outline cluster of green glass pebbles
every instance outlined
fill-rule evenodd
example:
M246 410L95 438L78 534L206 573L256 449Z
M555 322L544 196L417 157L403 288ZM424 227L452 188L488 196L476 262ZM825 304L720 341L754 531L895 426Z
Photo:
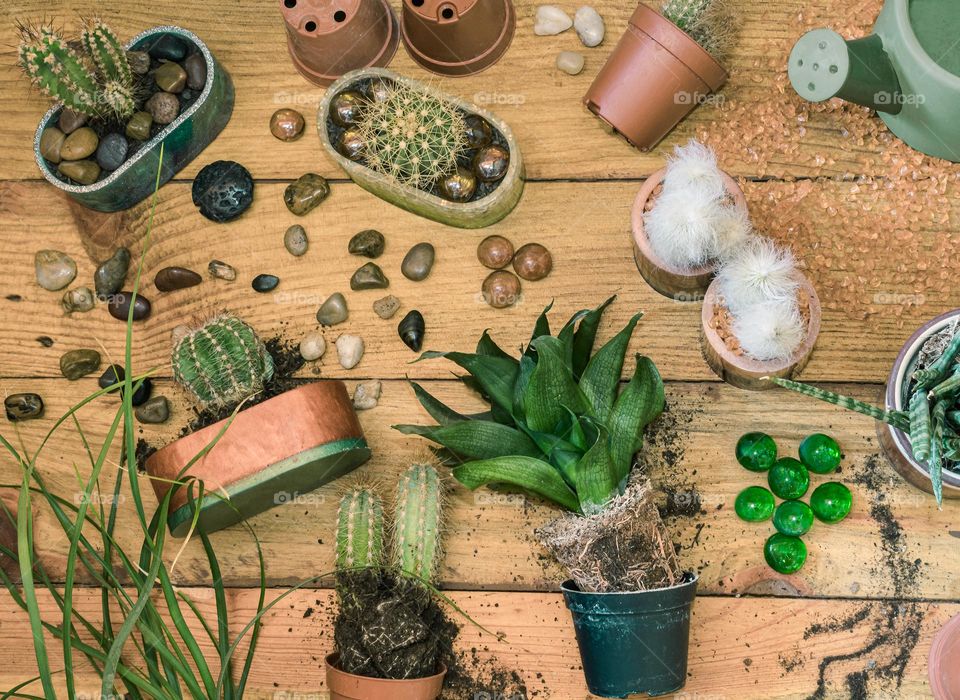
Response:
M803 440L799 449L800 460L789 457L777 458L777 447L773 438L762 432L752 432L741 436L736 447L736 459L745 468L754 472L767 472L769 489L759 486L746 487L736 498L735 509L738 516L749 522L761 522L772 518L777 532L765 541L764 552L766 562L777 572L787 574L797 572L806 561L807 551L801 536L808 532L816 518L826 523L835 523L845 518L851 509L852 497L850 490L840 482L826 482L817 487L811 495L809 505L799 500L808 491L810 480L809 472L827 475L836 469L843 456L837 441L821 433L812 434ZM777 507L774 496L784 499Z

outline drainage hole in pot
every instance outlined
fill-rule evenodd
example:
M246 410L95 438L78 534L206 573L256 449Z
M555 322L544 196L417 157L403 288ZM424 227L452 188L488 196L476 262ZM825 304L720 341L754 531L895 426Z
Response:
M333 16L334 20L338 23L342 23L346 18L346 13L342 10L337 10Z
M832 74L836 74L839 70L837 65L831 65L829 68L829 72Z
M815 83L811 82L809 83L808 84L808 89L811 91L817 90L816 89Z
M284 0L284 4L286 8L291 9L295 8L297 4L297 0Z
M797 64L800 68L801 67L804 65L803 59L798 59Z
M419 7L423 5L424 4L424 0L411 0L412 5Z
M311 20L304 25L304 29L308 32L312 32L316 31L317 27L316 22Z
M448 6L443 8L440 13L442 18L448 20L452 19L454 16L454 9Z

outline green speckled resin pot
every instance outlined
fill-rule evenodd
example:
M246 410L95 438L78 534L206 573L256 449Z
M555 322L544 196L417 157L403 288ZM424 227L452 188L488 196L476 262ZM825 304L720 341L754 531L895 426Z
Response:
M889 129L911 147L924 153L960 163L960 50L960 7L952 0L886 0L871 36L847 41L832 29L817 29L807 33L794 46L789 59L788 73L794 89L805 99L816 102L838 97L875 109Z
M385 69L371 68L355 70L344 75L329 87L321 103L318 115L318 131L323 148L338 165L359 185L382 199L421 216L452 226L463 228L479 228L491 225L505 217L518 203L524 189L524 166L520 150L509 126L493 114L473 104L445 94L429 86ZM452 202L426 191L400 184L372 170L363 164L352 161L339 153L332 142L328 124L330 102L334 96L373 77L380 77L426 90L470 113L483 117L495 130L499 131L510 152L510 162L506 173L497 186L487 194L465 203Z
M159 26L141 33L127 44L128 49L135 50L164 34L176 35L197 49L204 56L207 66L207 83L197 100L115 171L105 178L87 186L75 185L62 180L41 155L39 148L40 138L45 128L56 124L62 108L58 105L48 111L41 121L36 133L34 146L37 163L45 179L77 201L94 210L112 212L129 208L151 195L155 188L158 169L160 166L160 184L164 184L202 152L225 127L231 116L234 103L234 88L229 75L217 61L204 43L193 32L174 26ZM162 167L159 162L161 143L165 144Z

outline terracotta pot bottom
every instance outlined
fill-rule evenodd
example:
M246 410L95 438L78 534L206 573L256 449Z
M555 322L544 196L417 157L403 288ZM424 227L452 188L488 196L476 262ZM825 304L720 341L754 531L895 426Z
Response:
M326 657L326 670L327 686L330 693L330 700L435 700L441 692L446 671L444 666L437 675L424 678L401 680L395 680L365 677L347 673L337 668L338 654L334 653Z

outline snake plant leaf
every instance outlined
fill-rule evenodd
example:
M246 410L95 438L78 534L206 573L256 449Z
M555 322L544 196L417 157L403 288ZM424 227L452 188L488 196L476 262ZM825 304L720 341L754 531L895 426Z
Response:
M567 408L577 413L586 413L589 409L589 402L574 380L570 368L565 364L563 347L560 339L550 336L540 336L532 344L537 353L538 361L531 375L524 394L524 404L526 424L532 430L546 432L553 431L565 416Z
M405 435L419 435L435 442L462 456L477 459L486 459L508 455L540 456L541 452L536 443L529 437L516 429L491 421L477 420L439 426L397 425L392 427Z
M518 360L505 352L489 335L489 329L485 329L478 343L475 354L493 357L497 357L511 361L514 365L518 364Z
M931 449L931 422L930 409L927 397L923 390L916 390L910 398L909 405L910 427L909 435L913 456L919 461L925 461L930 457Z
M931 413L932 433L930 443L930 453L928 461L928 468L932 487L938 507L942 508L942 479L945 413L948 406L953 401L940 401L935 404Z
M551 301L540 314L536 320L530 341L522 354L529 357L536 358L536 351L534 347L534 342L537 338L550 335L550 327L549 320L547 315L555 303Z
M419 402L423 407L438 424L445 425L473 419L475 417L462 414L450 408L437 399L428 392L418 382L410 381L409 383L412 387ZM483 417L483 414L476 416Z
M655 365L647 356L636 354L636 366L633 376L619 396L609 417L610 445L611 458L616 468L621 482L625 480L631 468L633 455L640 448L644 428L662 412L665 404L665 398L663 381Z
M541 460L523 456L510 456L477 461L468 463L453 469L453 475L458 481L471 490L490 484L502 483L512 485L533 493L575 513L580 513L580 506L576 495L553 466Z
M574 336L573 345L573 372L575 379L579 381L590 359L598 330L603 314L608 306L617 298L614 294L601 305L585 314L578 326Z
M593 355L584 371L579 383L580 387L592 405L596 416L602 422L606 420L614 404L628 346L634 330L643 313L636 313L622 330Z
M514 386L513 403L513 414L518 421L524 421L526 414L524 406L524 396L531 376L537 364L535 360L530 356L523 354L520 359L518 375Z
M418 361L425 359L446 358L468 371L476 384L493 405L502 409L508 414L512 412L513 387L519 372L518 365L515 359L458 352L439 352L429 351L422 354Z
M814 386L778 377L768 377L769 380L782 387L868 416L908 433L910 429L910 420L907 412L891 410L876 407L851 397L824 390Z
M619 492L621 480L619 471L608 448L609 444L607 430L599 426L599 433L596 441L575 467L576 481L576 491L582 512L586 515L596 514Z
M574 344L578 323L590 313L590 309L582 309L573 314L557 335L563 344L565 355L567 365L573 370L574 362ZM575 380L579 379L575 373Z

